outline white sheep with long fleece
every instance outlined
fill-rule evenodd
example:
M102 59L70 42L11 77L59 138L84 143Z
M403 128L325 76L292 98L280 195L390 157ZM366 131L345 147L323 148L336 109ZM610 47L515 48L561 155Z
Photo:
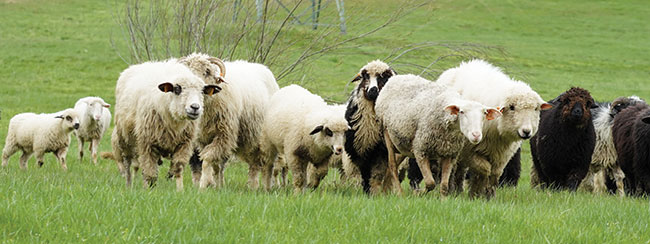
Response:
M343 142L344 133L349 127L344 117L345 110L337 106L327 105L322 98L297 85L291 85L281 89L271 98L263 128L262 152L264 153L264 166L263 178L267 188L271 186L270 178L272 165L276 160L278 154L282 153L293 175L293 183L295 192L301 192L305 184L306 172L308 163L318 166L324 164L327 168L327 162L333 154L340 155L343 151Z
M198 122L204 110L204 97L217 93L218 87L214 85L207 85L186 66L178 63L176 59L171 59L165 61L145 63L131 66L122 72L116 84L115 125L111 140L113 149L113 155L126 179L127 186L131 186L131 164L137 165L141 168L145 185L150 187L155 184L158 174L158 163L162 156L171 159L170 173L175 177L177 190L183 190L182 172L193 152L193 142L196 136Z
M109 108L110 104L106 103L101 97L85 97L78 100L75 104L74 108L77 112L79 116L80 125L78 130L74 131L78 142L79 155L80 161L82 163L84 154L83 149L84 144L86 141L90 142L89 149L91 153L92 160L95 165L97 164L97 150L100 142L106 130L110 127L111 115Z
M70 142L70 133L79 127L79 117L77 113L74 109L67 109L56 113L48 114L22 113L14 116L10 121L4 149L2 155L2 167L8 166L8 159L19 150L23 152L20 158L20 165L21 169L27 169L27 162L32 155L35 154L39 167L43 165L43 158L45 153L50 152L54 154L64 170L67 170L66 157Z
M177 60L189 67L208 84L220 86L219 93L205 100L205 107L204 116L199 125L200 132L196 140L199 151L200 161L192 162L193 179L199 178L199 187L204 188L210 186L220 186L224 184L224 171L227 160L233 155L249 164L249 176L248 183L249 187L254 189L258 187L258 176L261 169L260 146L261 129L269 99L279 88L272 72L265 65L238 60L224 62L205 54L195 53ZM199 168L201 171L200 177L196 177Z
M486 106L499 108L503 115L498 119L486 122L483 128L483 140L477 144L466 144L463 149L458 159L458 169L455 176L456 189L462 190L462 182L465 177L465 172L470 169L472 177L469 181L471 198L482 195L489 199L494 196L496 186L506 164L520 146L523 140L532 137L537 132L540 116L540 110L551 108L551 105L547 103L526 83L512 79L505 74L498 68L482 60L473 60L468 62L463 62L458 67L447 70L438 78L437 83L447 86L460 94L462 98L479 102Z
M484 106L478 102L462 99L458 93L448 89L443 85L437 84L416 75L397 75L390 78L377 99L375 109L385 140L389 158L388 171L393 190L401 194L401 188L399 184L395 152L410 158L415 158L424 178L427 191L434 189L435 183L430 167L430 160L435 160L441 165L442 173L440 190L443 197L448 194L450 174L455 166L458 155L465 144L476 144L480 142L483 136L482 132L483 122L497 118L501 115L497 109Z

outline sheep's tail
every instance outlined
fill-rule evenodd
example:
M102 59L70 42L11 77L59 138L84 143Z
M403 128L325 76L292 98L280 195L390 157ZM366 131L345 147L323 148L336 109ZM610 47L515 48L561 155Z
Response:
M116 160L114 156L113 152L101 152L100 154L103 159L105 159Z

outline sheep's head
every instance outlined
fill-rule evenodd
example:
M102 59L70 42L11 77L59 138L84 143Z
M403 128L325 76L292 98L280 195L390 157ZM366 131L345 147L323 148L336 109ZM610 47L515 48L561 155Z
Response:
M158 89L170 98L168 104L170 113L177 119L187 119L194 120L199 118L203 111L203 106L204 96L210 96L214 94L218 91L218 87L215 85L207 85L200 79L194 75L189 76L178 76L172 79L171 82L164 82L158 85Z
M332 112L321 114L320 119L321 123L314 127L309 134L311 135L316 145L323 148L328 147L335 155L339 155L343 152L344 144L344 135L346 131L350 129L347 122L344 117L344 111L337 108L329 107L327 108ZM309 116L313 116L312 112Z
M79 116L77 112L73 109L66 109L55 116L56 119L60 119L61 121L61 125L65 131L71 131L79 128Z
M612 118L624 109L630 106L635 104L644 102L643 100L636 96L632 96L628 97L619 97L614 100L611 105L609 113Z
M460 130L465 137L473 144L477 144L482 140L483 134L482 132L484 119L487 120L492 120L501 116L501 112L499 110L485 106L477 102L465 100L458 100L445 107L445 109L449 114L457 116L460 127Z
M576 87L572 87L572 88L563 93L554 100L554 105L561 110L561 118L563 122L575 125L581 127L591 121L591 109L597 107L593 99L588 91L584 89Z
M540 111L549 109L554 106L542 100L538 94L531 90L527 92L514 93L503 100L503 106L498 108L502 114L501 118L497 120L498 125L497 126L499 133L504 136L517 137L523 139L528 139L533 136L534 136L538 129L540 117Z
M91 119L97 121L103 116L104 108L109 108L111 105L107 103L102 99L98 97L87 97L79 100L75 106L75 108L83 108L77 112L83 112L82 116L87 116Z
M206 54L198 53L193 53L189 55L181 58L177 61L187 66L196 75L203 79L206 84L213 85L219 85L225 82L224 78L226 73L225 65L222 60L218 58L212 57Z
M364 98L370 101L374 102L378 95L381 90L390 77L396 75L396 72L389 66L385 63L378 60L375 60L365 65L355 77L352 82L356 81L360 81L357 87L357 92L364 95Z

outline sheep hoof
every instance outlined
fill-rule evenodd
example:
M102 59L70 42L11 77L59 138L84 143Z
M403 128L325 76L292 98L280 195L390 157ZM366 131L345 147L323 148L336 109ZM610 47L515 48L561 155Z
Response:
M40 161L38 163L39 168L43 166L44 162Z

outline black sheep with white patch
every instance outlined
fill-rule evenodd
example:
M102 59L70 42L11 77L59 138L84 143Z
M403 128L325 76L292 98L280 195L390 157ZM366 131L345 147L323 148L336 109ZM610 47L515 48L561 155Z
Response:
M637 196L650 194L650 106L645 103L639 103L622 110L614 119L614 124L612 128L612 132L618 157L617 161L625 175L624 184L626 194Z
M552 109L541 112L540 118L539 131L530 141L533 164L533 169L537 175L541 188L566 189L575 191L588 171L595 145L595 133L590 110L595 102L588 91L581 88L573 87L548 103L553 105Z
M381 90L390 77L396 75L395 71L386 64L378 60L369 63L363 67L353 81L359 81L359 82L349 99L345 117L351 129L345 132L345 150L349 156L352 163L358 167L361 173L363 190L367 193L374 193L378 192L382 184L387 165L387 156L388 152L383 139L383 134L378 124L374 109L375 101Z

